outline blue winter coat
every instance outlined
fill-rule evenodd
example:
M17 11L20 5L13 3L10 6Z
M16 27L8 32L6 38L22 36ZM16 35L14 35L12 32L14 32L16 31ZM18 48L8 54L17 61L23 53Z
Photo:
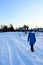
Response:
M30 45L34 45L36 41L35 34L31 32L30 32L28 36L28 40Z

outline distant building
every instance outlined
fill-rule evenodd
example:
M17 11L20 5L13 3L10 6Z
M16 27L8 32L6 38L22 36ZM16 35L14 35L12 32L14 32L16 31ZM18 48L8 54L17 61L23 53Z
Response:
M18 30L22 31L23 29L23 27L19 27Z

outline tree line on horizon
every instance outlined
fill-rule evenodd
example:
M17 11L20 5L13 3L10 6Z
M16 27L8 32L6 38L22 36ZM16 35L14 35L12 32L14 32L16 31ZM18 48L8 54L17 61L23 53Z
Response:
M29 30L29 26L25 25L22 27L21 27L14 29L13 25L11 24L10 23L9 27L6 25L3 26L2 24L0 27L0 32L8 32L19 31L28 31Z
M13 32L20 31L21 33L21 31L26 33L26 32L31 30L37 32L43 32L43 28L31 28L30 30L28 25L23 25L23 27L21 27L14 29L13 25L11 24L10 23L9 27L6 25L3 26L3 25L0 26L1 28L0 27L0 32Z

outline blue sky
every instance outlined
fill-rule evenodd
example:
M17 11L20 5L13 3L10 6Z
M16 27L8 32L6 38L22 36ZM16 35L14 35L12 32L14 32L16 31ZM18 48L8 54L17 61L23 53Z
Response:
M34 27L38 25L39 27L43 27L42 23L43 25L43 0L0 0L0 24L8 24L12 23L15 27L18 26L16 27L21 26L25 24L31 26L29 27Z

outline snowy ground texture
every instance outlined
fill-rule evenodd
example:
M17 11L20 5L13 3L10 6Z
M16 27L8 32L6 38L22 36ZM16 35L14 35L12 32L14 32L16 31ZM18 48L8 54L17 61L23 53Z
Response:
M37 33L39 32L35 33L37 41L36 42L35 47L34 45L35 51L32 53L30 49L29 42L27 42L27 40L28 34L24 34L23 32L9 32L11 33L7 32L8 33L0 33L0 65L43 65L43 33Z

